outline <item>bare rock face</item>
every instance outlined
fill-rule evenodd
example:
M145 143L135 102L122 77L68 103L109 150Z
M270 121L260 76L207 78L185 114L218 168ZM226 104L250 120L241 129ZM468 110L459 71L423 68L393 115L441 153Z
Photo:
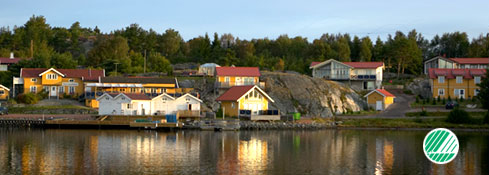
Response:
M419 78L415 78L412 82L408 84L406 88L409 90L411 90L413 94L417 95L421 95L424 98L428 98L432 97L429 79Z
M349 111L362 111L366 103L361 96L360 96L351 89L340 83L317 78L313 78L305 75L292 74L275 72L262 72L261 80L266 82L266 87L265 91L276 101L271 106L280 110L282 114L294 112L299 112L304 115L316 117L331 117L335 113L341 113Z

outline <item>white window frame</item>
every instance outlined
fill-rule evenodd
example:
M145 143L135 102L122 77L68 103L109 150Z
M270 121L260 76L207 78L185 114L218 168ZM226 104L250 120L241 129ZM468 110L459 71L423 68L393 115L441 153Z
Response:
M445 76L438 76L438 83L444 83L445 81Z
M30 92L33 93L37 93L37 86L30 86Z
M50 73L52 74L47 74L46 77L47 80L57 80L58 79L58 75L56 74Z
M0 95L4 95L5 93L5 91L4 90L0 90Z
M456 83L459 84L463 83L463 77L461 76L456 76Z
M69 94L74 94L76 91L76 87L74 86L69 86L68 91Z
M479 94L480 90L481 89L474 89L474 96L477 96Z
M438 89L438 96L445 96L445 89Z
M58 88L59 93L64 93L65 86L62 86Z
M69 79L69 82L74 82L74 79Z
M37 82L37 79L35 78L31 78L31 82Z
M224 78L225 83L226 82L230 82L230 78L231 77L227 76L225 77Z
M474 78L474 82L475 84L479 84L481 81L481 77L479 76L475 76Z

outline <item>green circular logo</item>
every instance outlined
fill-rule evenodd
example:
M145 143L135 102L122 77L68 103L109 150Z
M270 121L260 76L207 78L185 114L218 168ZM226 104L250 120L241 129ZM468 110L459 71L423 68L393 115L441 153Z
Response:
M456 156L459 150L459 144L458 139L455 134L451 131L447 129L443 128L438 128L429 132L425 137L423 143L423 149L425 154L428 159L434 163L439 164L444 164L448 163L453 160Z

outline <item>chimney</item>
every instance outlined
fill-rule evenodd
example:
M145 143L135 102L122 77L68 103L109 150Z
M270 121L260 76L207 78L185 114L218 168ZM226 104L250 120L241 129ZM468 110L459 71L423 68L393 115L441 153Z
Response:
M14 59L14 53L12 52L10 52L10 59Z
M91 68L89 68L89 77L92 77L91 70Z

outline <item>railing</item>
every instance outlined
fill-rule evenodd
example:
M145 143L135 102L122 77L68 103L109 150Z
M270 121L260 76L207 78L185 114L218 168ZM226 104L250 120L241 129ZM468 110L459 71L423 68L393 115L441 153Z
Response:
M353 80L374 80L376 79L376 75L352 75L351 78Z
M252 112L251 110L239 110L239 114L240 116L244 116L261 115L279 115L279 110L260 110Z
M107 92L86 92L85 92L85 99L95 99L103 94ZM150 97L155 97L162 94L163 93L143 93L146 95ZM185 94L179 93L166 93L169 95L173 97L179 97ZM109 93L126 93L128 92L111 91L107 91L108 94ZM189 93L192 95L196 97L198 96L197 93Z
M215 87L220 88L230 88L234 86L241 86L252 85L256 85L261 88L265 88L265 82L257 82L259 83L251 82L216 82L215 85Z
M201 111L195 110L180 110L177 112L177 116L180 117L201 117L200 112Z

